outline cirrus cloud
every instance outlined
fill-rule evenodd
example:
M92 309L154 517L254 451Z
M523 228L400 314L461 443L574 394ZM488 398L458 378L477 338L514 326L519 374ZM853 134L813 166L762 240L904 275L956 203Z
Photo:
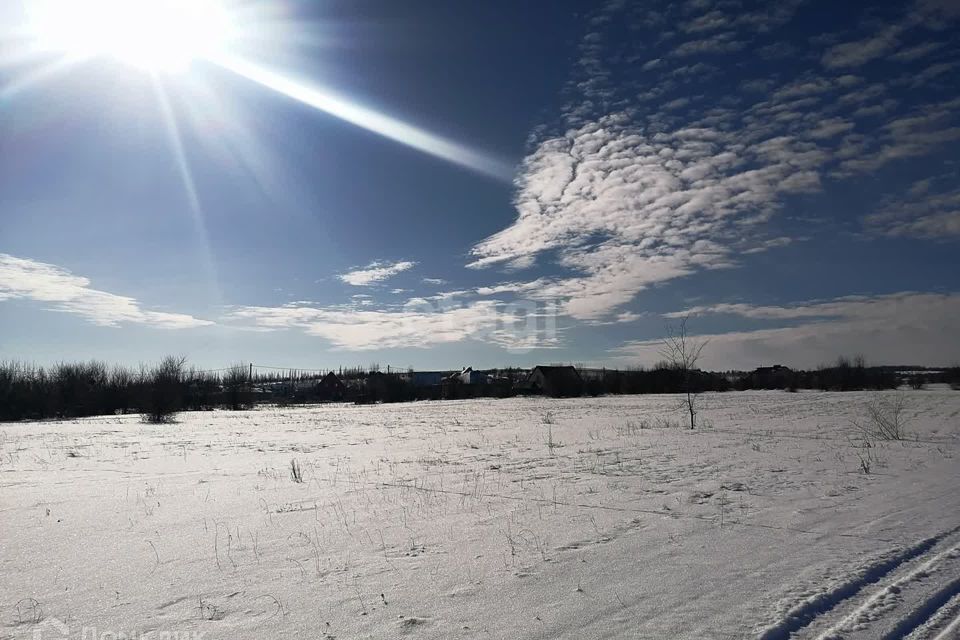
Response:
M186 329L212 325L213 322L196 318L190 315L147 310L142 308L136 299L91 288L90 280L55 265L0 253L0 300L25 299L47 304L51 309L77 315L99 326L117 327L124 323L139 324L164 329Z
M249 306L237 308L228 315L229 320L250 323L258 329L271 331L292 329L325 339L336 349L351 351L367 351L390 348L428 347L471 340L480 341L514 350L555 347L558 343L554 310L547 304L531 310L493 300L474 301L468 304L447 304L416 297L400 308L386 309L370 309L350 307L316 307L292 305L277 307Z
M398 274L413 268L417 263L410 261L389 262L385 261L374 261L365 267L356 269L343 274L338 275L338 278L345 283L355 286L369 286L386 280Z

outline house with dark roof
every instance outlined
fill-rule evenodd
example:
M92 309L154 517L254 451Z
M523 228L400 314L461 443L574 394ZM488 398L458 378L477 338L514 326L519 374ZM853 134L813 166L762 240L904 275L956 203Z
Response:
M346 398L347 389L345 385L335 373L331 371L318 382L316 388L316 393L320 401L342 401Z
M554 397L573 397L582 395L584 388L583 380L576 368L572 366L536 366L529 373L523 385L524 390L534 393L538 393Z

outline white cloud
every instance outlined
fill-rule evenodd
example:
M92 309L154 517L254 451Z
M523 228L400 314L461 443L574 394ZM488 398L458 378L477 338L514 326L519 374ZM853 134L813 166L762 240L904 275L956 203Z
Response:
M756 246L743 251L744 254L752 254L761 253L773 249L787 246L798 240L808 240L808 237L790 238L791 237L780 236L762 242Z
M734 32L727 32L715 35L705 39L686 42L680 45L672 51L671 55L677 57L684 57L707 54L730 53L740 51L746 47L746 42L739 40Z
M185 329L212 325L212 322L195 318L191 315L144 310L136 299L91 288L89 280L54 265L0 253L0 300L23 299L46 303L54 310L78 315L97 325L115 327L125 323L140 324L165 329Z
M473 340L483 341L512 349L548 348L558 345L558 336L547 323L551 310L545 307L541 312L543 319L538 325L536 316L516 316L513 308L498 301L475 301L465 305L441 308L425 299L414 298L400 310L298 307L244 307L234 310L229 317L233 321L252 322L258 328L272 330L297 329L329 341L335 348L353 351L364 351L390 348L423 347Z
M565 312L579 319L600 320L649 286L706 269L727 268L735 263L735 252L773 248L757 229L777 210L784 195L816 191L819 187L818 167L827 157L815 146L786 135L745 144L741 135L700 127L650 135L616 114L543 142L524 162L516 199L518 217L514 224L473 247L471 267L478 268L555 251L560 265L581 275L539 281L527 291L531 298L561 300Z
M339 279L348 284L355 286L369 286L381 282L410 269L417 264L411 261L402 261L393 263L382 261L375 261L365 267L342 274L338 275Z
M792 82L780 88L773 94L772 99L778 101L805 96L825 93L834 89L835 83L832 79L819 77L811 77Z
M923 57L941 48L943 44L939 42L927 42L899 51L891 57L894 60L902 62L909 62Z
M831 118L821 122L817 127L810 132L810 136L817 139L825 139L834 137L849 132L854 128L854 124L841 118Z
M958 62L953 61L933 64L921 71L922 72L906 77L911 87L916 88L927 84L936 79L947 74L951 74L947 77L954 77L953 71L960 65ZM952 81L947 80L947 82L952 83Z
M547 284L547 280L542 278L531 282L517 282L503 283L493 286L479 287L476 291L477 295L485 296L498 295L504 293L528 293L537 289Z
M714 10L700 16L682 25L681 28L684 32L691 33L710 31L727 27L729 26L729 19L722 11Z
M838 68L857 67L882 56L896 47L899 43L899 37L905 29L899 25L890 25L871 37L857 41L849 42L836 45L827 50L821 60L824 66L831 68Z
M876 146L841 163L837 176L846 176L854 173L871 172L893 161L925 156L953 142L960 140L960 126L957 122L957 110L960 106L960 98L928 105L915 109L910 113L885 123L871 138Z
M439 292L435 294L422 298L431 301L442 301L451 300L456 298L460 298L472 295L474 291L465 289L463 290L455 290Z
M960 188L948 189L934 193L930 192L932 180L928 179L915 183L904 197L890 200L877 212L865 217L864 222L867 229L873 232L893 237L911 237L940 240L960 238Z
M646 288L703 271L735 267L745 256L782 247L801 238L786 236L774 217L800 196L817 193L829 179L857 178L892 162L929 155L960 139L957 100L924 105L918 95L891 96L892 81L872 66L855 75L846 70L873 60L887 59L917 22L905 14L900 24L881 26L866 40L838 44L840 36L816 39L814 56L802 56L771 79L767 63L753 65L753 53L698 70L685 56L738 50L753 41L757 30L770 31L790 19L802 0L771 4L769 10L745 12L731 5L706 0L692 4L659 3L651 13L620 2L621 15L613 15L608 4L584 45L576 82L570 84L561 127L538 129L516 180L515 222L473 246L469 267L477 269L499 265L516 271L542 260L560 269L553 276L485 288L492 292L515 292L532 299L557 301L566 315L595 324L611 321L622 308ZM605 40L628 16L657 31L656 38L637 38L635 50L605 49ZM953 228L952 216L924 220L926 237ZM706 78L729 82L730 92L719 94L701 84ZM946 77L936 64L925 77ZM619 61L633 59L634 78ZM919 57L923 50L905 53L903 58ZM808 66L790 78L790 68ZM668 24L679 25L681 33L665 28ZM829 47L819 65L821 47ZM763 77L750 79L751 69Z
M718 334L695 336L700 340L709 340L703 354L702 367L710 369L751 369L760 365L777 363L806 368L832 362L840 355L862 354L871 362L877 364L913 364L950 365L960 361L960 343L954 339L960 327L960 294L945 294L906 292L873 297L856 296L784 306L758 306L746 304L724 304L690 309L667 315L674 318L688 315L729 314L753 320L791 325ZM651 364L659 360L660 340L628 342L616 351L615 360ZM695 316L689 326L696 327Z

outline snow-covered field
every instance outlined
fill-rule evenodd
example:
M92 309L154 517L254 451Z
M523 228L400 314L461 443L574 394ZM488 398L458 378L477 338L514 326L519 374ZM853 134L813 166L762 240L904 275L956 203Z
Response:
M0 637L7 638L400 638L718 638L948 639L960 637L960 391L906 391L908 442L865 441L851 421L862 421L871 394L749 392L702 396L704 428L692 432L675 425L684 419L674 396L645 396L566 400L512 399L181 414L178 424L149 427L132 415L63 422L0 424ZM291 478L291 460L300 464L303 482Z

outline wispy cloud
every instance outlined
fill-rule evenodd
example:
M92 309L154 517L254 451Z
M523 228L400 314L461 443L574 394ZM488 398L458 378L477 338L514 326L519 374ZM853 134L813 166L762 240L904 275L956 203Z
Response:
M938 240L956 239L960 236L960 187L951 187L945 185L957 185L958 179L957 175L949 175L938 180L926 179L916 182L904 196L888 200L878 211L865 217L864 223L868 231L894 237L902 236Z
M926 56L940 49L945 45L941 42L927 42L904 49L891 56L891 59L902 62L910 62Z
M698 55L726 53L736 52L745 48L747 43L736 38L736 34L731 32L723 33L707 38L699 40L693 40L685 42L674 49L671 55L679 57L684 57Z
M918 0L917 5L920 10L928 14L944 18L956 18L960 17L960 4L954 0Z
M960 343L953 339L960 310L960 294L941 294L904 292L889 295L848 297L782 306L759 306L747 304L724 304L696 307L666 315L673 318L685 316L728 315L779 326L743 331L697 336L700 340L708 340L703 362L703 367L751 369L759 365L778 363L802 367L811 367L832 362L839 354L862 354L875 364L913 364L922 363L949 365L960 360ZM628 342L614 352L614 360L651 364L659 359L660 340Z
M837 176L843 177L852 173L872 172L894 161L926 156L960 139L960 118L957 113L960 106L960 98L924 105L885 123L871 137L871 145L863 147L860 152L840 164Z
M498 301L475 301L468 304L443 306L423 299L413 299L401 309L374 309L308 307L289 305L281 307L242 307L231 312L229 320L251 323L258 328L269 330L295 329L326 340L338 350L365 351L392 348L425 347L474 340L514 349L549 348L558 345L557 335L547 324L551 310L546 308L537 315L517 316L510 307Z
M415 266L417 263L410 261L390 262L382 261L375 261L364 267L342 274L338 275L338 278L345 283L355 286L369 286L386 280Z
M212 325L213 322L196 318L190 315L147 310L143 309L135 298L114 294L91 288L89 279L75 275L63 268L50 264L0 253L0 300L25 299L47 304L53 310L79 315L96 325L114 327L127 323L144 325L165 329L186 329Z
M940 79L944 76L947 78L954 77L955 73L954 70L960 67L960 62L954 61L932 64L913 76L904 79L913 88L924 86ZM952 84L952 81L948 80L946 81Z
M865 39L835 45L826 51L821 60L823 65L831 69L857 67L888 53L898 46L900 36L905 29L900 25L892 25Z
M480 287L475 290L477 294L483 296L499 295L505 293L528 293L534 291L548 283L547 279L538 279L531 282L511 282L503 283L491 286Z

